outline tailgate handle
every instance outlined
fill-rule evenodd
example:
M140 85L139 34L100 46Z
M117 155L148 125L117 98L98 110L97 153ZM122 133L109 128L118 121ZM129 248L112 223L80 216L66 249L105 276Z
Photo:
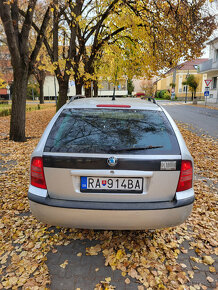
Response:
M109 176L114 177L112 176L121 177L151 177L153 176L153 172L151 171L131 171L127 172L126 170L71 170L70 172L72 176L98 176L96 177L105 176Z

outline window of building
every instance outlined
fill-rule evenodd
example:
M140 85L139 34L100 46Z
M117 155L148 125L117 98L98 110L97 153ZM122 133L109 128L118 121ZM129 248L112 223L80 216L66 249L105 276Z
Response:
M99 90L102 91L113 91L114 89L114 84L111 82L106 81L108 80L103 80L99 82ZM121 79L117 82L119 83L115 86L115 89L116 91L127 90L127 81L125 79Z
M109 89L109 85L108 81L104 80L100 82L99 85L99 90L102 91L108 91Z
M216 49L215 52L215 61L218 61L218 49Z
M188 87L189 86L185 85L183 87L183 92L188 92Z
M212 77L212 89L216 89L217 87L217 77Z

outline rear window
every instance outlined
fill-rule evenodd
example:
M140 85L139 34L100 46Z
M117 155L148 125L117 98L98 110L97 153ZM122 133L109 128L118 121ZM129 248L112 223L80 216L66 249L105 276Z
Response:
M124 109L99 109L64 109L56 121L48 137L44 150L46 152L79 153L135 154L133 155L150 154L148 155L157 154L180 154L180 152L176 137L170 124L164 113L160 111Z

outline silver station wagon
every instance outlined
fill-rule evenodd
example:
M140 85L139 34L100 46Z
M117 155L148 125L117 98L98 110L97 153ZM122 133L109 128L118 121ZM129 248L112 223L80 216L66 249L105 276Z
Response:
M58 111L49 124L32 155L31 162L31 181L28 194L31 211L36 218L48 224L68 227L100 229L154 229L179 225L184 222L191 212L194 200L193 181L193 160L177 127L173 120L163 108L154 102L132 98L121 98L114 100L110 98L80 98L69 102Z

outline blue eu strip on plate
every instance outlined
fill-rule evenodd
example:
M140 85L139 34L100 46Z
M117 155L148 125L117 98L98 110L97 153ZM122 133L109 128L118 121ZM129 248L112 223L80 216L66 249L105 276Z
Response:
M87 189L87 177L81 177L81 189Z

